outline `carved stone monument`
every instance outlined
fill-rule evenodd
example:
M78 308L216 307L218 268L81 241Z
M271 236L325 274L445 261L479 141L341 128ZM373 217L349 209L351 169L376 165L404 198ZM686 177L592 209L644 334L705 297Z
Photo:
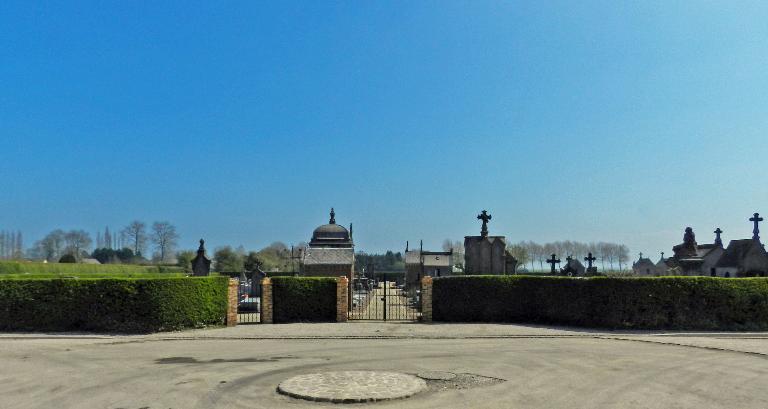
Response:
M588 264L586 271L587 274L596 274L597 272L597 267L593 266L593 262L597 260L596 259L591 252L589 252L587 257L583 258ZM663 257L663 251L662 253L662 259Z
M488 236L488 223L492 217L485 209L476 218L482 221L481 233L480 236L466 236L464 244L465 250L465 274L514 274L517 262L506 250L506 240L504 236Z
M192 267L192 271L194 276L206 276L210 275L210 270L211 260L206 257L205 253L204 240L200 238L200 245L195 258L191 261Z

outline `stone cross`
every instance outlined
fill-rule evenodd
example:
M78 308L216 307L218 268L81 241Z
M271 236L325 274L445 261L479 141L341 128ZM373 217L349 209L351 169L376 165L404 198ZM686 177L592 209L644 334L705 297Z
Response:
M547 263L551 264L551 273L555 274L556 272L555 265L560 263L562 261L559 259L557 259L555 254L552 254L550 259L546 260Z
M587 257L584 258L584 261L588 262L588 268L590 268L590 270L593 266L593 263L596 259L591 252L589 252Z
M488 214L486 210L482 210L481 214L477 216L477 220L482 220L481 235L483 237L487 237L488 235L488 231L487 224L489 220L493 217L489 214Z
M722 245L721 235L723 232L719 227L713 232L716 234L715 243L717 245Z
M758 242L760 238L759 235L759 222L763 221L764 219L758 215L760 214L758 213L754 213L753 217L748 220L754 222L753 237L754 240L758 240Z
M644 258L643 257L643 253L641 251L639 254L640 259Z
M661 258L663 261L664 257L664 253L665 254L662 250L661 254Z

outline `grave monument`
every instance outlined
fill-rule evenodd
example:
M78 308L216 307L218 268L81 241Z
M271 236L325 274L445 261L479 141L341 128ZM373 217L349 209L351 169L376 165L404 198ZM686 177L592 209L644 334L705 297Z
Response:
M486 274L514 274L517 265L517 261L511 254L506 251L506 240L504 236L489 236L488 231L488 222L493 218L485 209L476 218L482 221L482 224L480 236L466 236L464 241L465 253L465 274L469 275Z
M200 245L195 258L191 261L192 267L192 271L194 276L206 276L210 275L210 270L211 260L206 257L205 253L204 240L200 238Z

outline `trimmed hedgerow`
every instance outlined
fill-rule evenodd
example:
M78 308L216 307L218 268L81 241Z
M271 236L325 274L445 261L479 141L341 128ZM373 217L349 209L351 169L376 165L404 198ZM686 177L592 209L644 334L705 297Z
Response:
M278 323L303 322L334 322L336 318L336 298L337 279L330 277L272 277L273 308L273 322Z
M121 279L0 280L0 330L25 331L95 331L129 333L141 333L174 330L224 324L226 318L228 281L226 277L202 277L198 278Z
M586 278L512 276L468 276L438 278L433 281L433 320L452 322L506 322L559 324L620 329L752 330L768 330L768 280L763 278L729 279L702 277L615 278L600 277Z

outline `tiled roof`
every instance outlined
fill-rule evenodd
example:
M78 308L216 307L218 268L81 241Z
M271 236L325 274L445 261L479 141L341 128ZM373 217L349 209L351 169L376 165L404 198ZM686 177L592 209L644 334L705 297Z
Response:
M338 265L353 264L354 260L354 250L351 248L315 248L309 247L305 253L304 262L305 265Z
M752 239L745 239L741 240L732 240L717 263L715 267L741 267L742 263L746 256L753 247L754 246L759 246L760 244Z

